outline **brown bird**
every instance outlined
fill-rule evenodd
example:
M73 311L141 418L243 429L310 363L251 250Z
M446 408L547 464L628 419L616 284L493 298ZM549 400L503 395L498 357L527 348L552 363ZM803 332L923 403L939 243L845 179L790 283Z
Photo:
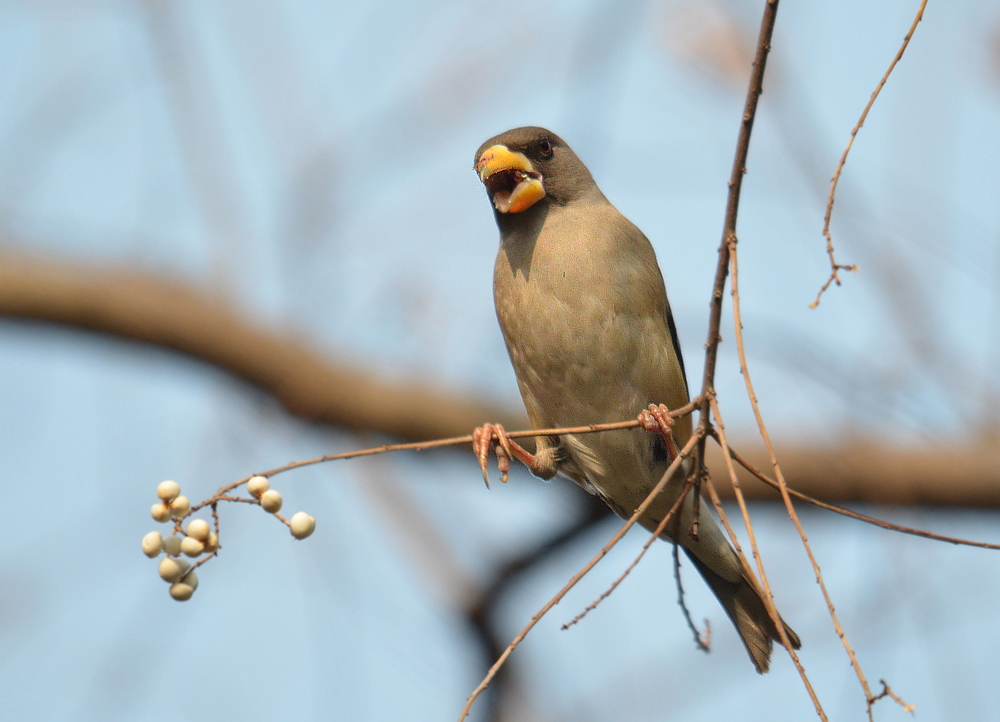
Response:
M560 137L541 127L513 129L486 141L476 152L474 166L491 199L501 239L493 277L496 312L532 428L568 427L623 420L646 414L647 428L661 428L660 435L638 428L590 434L538 438L534 456L507 438L502 426L489 424L476 430L476 451L485 474L488 449L496 448L504 474L511 454L545 480L559 472L599 496L618 514L627 518L637 509L667 469L673 454L666 408L679 408L689 401L681 352L660 269L649 240L604 197L588 169ZM664 537L681 545L731 618L758 672L766 672L777 630L766 610L757 579L743 565L704 503L699 505L697 540L690 533L694 511L694 491L682 503L677 523L668 522ZM687 469L677 472L638 523L654 531L681 494ZM692 435L692 420L686 415L673 423L672 436L680 446ZM793 647L801 646L797 635L782 622Z

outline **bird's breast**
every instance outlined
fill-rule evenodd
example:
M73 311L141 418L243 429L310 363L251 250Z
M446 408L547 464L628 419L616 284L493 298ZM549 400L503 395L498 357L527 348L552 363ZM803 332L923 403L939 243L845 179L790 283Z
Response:
M506 237L502 242L495 269L494 288L497 315L526 405L535 404L548 423L559 425L615 420L638 404L638 390L633 382L643 340L657 336L642 326L652 322L652 316L636 305L635 298L635 264L629 258L613 257L616 245L569 217L550 217L541 231L533 238Z

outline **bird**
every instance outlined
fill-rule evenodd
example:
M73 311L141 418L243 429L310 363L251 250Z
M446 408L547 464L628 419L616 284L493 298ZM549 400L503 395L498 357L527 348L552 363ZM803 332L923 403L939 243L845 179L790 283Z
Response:
M500 237L493 282L495 310L531 426L536 429L570 427L641 418L645 426L597 433L537 437L534 455L510 439L500 424L485 424L474 432L474 447L488 485L487 454L496 451L504 481L513 456L539 478L566 477L600 497L617 514L628 519L662 477L676 454L672 442L683 446L693 434L690 415L671 421L665 413L688 404L689 396L680 345L655 252L647 237L609 202L582 161L558 135L541 127L518 127L488 139L475 151L474 168L491 202ZM739 558L705 504L695 504L695 490L690 488L675 521L670 519L661 536L681 546L724 608L759 674L768 671L773 642L781 639L767 610L757 578ZM653 532L683 492L689 464L676 474L637 523ZM800 648L799 636L781 619L785 634L794 648ZM697 508L697 534L690 528Z

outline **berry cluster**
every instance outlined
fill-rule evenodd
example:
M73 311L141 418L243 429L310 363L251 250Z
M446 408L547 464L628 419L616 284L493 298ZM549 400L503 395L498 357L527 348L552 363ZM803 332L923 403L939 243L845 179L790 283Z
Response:
M270 488L269 480L262 476L252 476L247 483L247 489L251 496L259 500L261 506L266 512L275 514L282 508L283 500L279 492ZM303 539L311 535L315 528L315 518L301 511L294 514L288 523L292 534L296 539Z
M218 549L218 536L205 519L194 519L188 522L186 530L181 530L180 521L190 513L190 501L181 494L179 485L173 481L164 481L158 485L157 494L160 501L152 505L151 514L156 521L165 522L175 519L175 531L165 538L157 531L149 532L142 540L142 551L150 558L158 557L163 552L166 556L159 564L159 575L170 584L170 594L176 600L185 601L191 597L198 585L198 578L189 561L180 557L183 555L194 558L206 553L212 554Z
M165 554L159 565L159 575L170 584L170 594L176 601L187 601L198 587L198 578L191 563L181 555L196 558L206 554L195 566L199 566L216 553L219 547L217 515L214 531L205 519L196 518L189 521L185 530L180 523L191 513L191 504L187 497L180 494L180 487L176 482L167 480L160 483L157 488L158 502L152 505L151 514L154 520L163 523L174 520L174 529L171 535L164 537L157 531L150 532L142 539L142 550L150 559ZM271 489L267 477L253 476L247 483L248 492L264 510L277 516L283 502L280 492ZM315 519L301 510L288 521L278 516L287 525L296 539L305 539L315 530ZM239 501L253 501L217 495L207 502L203 502L199 507L211 504L214 512L216 500Z

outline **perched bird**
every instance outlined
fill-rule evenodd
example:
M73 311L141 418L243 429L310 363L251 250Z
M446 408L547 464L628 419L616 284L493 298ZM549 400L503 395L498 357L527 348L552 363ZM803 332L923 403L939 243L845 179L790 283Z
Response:
M599 496L617 513L627 518L637 509L668 468L672 455L666 408L678 408L689 402L681 351L663 280L649 239L605 198L585 165L559 136L541 127L513 129L486 141L476 152L474 167L492 202L501 240L494 273L495 309L532 428L570 427L635 418L649 408L664 433L654 435L642 427L591 434L538 437L534 456L507 438L502 426L489 424L476 430L475 448L486 475L486 454L494 447L505 475L511 454L545 480L559 472ZM757 580L741 562L704 503L699 505L697 539L690 534L695 506L693 489L683 503L676 523L669 521L663 536L681 545L731 618L759 673L766 672L777 630L766 610ZM678 472L638 523L654 531L682 492L686 473ZM692 435L692 419L684 415L672 427L673 438L682 446ZM798 649L800 639L784 624L789 641Z

